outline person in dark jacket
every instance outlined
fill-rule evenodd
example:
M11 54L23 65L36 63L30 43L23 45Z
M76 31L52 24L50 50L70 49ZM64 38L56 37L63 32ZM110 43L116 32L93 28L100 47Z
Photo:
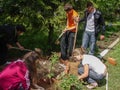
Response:
M104 37L105 29L105 24L104 19L100 11L95 8L92 2L87 2L87 9L84 14L84 18L81 19L80 22L85 21L84 32L82 42L82 47L85 49L89 48L87 47L90 46L89 54L94 55L95 51L96 41L100 32L101 32L100 39L101 40L102 40L106 37ZM100 28L101 27L103 28Z
M14 46L12 46L15 42L16 44L22 51L24 48L18 41L18 36L22 34L24 31L25 33L25 27L22 25L9 25L8 24L0 26L0 65L2 65L6 63L7 54L8 52L8 48L12 48Z

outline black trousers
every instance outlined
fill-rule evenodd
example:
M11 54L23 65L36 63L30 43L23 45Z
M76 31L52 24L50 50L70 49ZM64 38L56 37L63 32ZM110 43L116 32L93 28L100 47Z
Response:
M70 59L69 58L72 54L74 41L75 33L74 32L66 31L63 35L61 39L60 45L61 49L61 58L64 60Z
M6 45L7 43L4 41L0 39L0 65L3 65L6 61L7 56L8 52L8 49Z

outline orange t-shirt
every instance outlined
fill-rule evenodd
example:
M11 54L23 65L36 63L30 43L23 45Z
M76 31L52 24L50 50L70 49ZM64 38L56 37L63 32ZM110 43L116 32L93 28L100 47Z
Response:
M67 13L67 27L70 28L74 26L76 26L76 24L74 20L75 17L78 17L78 13L73 9L68 12ZM75 32L76 32L76 29L74 29L70 31Z

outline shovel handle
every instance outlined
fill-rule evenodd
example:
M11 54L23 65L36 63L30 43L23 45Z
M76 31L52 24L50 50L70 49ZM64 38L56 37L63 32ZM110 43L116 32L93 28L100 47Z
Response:
M59 44L59 40L65 32L62 32L57 39L56 38L55 44Z
M62 32L59 36L56 41L58 41L62 36L65 32Z

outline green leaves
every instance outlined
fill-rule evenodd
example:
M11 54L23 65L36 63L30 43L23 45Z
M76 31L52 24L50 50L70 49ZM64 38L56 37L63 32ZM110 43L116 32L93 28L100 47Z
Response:
M50 65L49 69L50 67L49 74L47 75L50 79L51 78L54 76L54 73L52 72L54 68L54 65L58 62L59 58L57 54L56 54L54 51L49 59L51 61Z
M70 74L68 75L67 75L62 79L60 83L60 87L62 87L62 90L71 90L71 88L74 88L74 90L82 90L82 85L80 81L78 80L77 76Z
M30 32L26 32L30 35L38 37L40 36L41 37L36 39L37 44L33 45L34 47L38 46L44 50L46 50L46 47L52 49L50 50L55 49L54 45L46 42L52 41L50 42L53 43L54 43L54 39L55 41L56 39L65 27L66 23L66 14L64 10L64 4L68 2L70 2L73 6L75 10L79 13L80 17L80 19L83 15L83 13L86 8L86 3L88 0L0 0L0 8L1 8L5 11L2 13L0 13L0 24L10 23L11 24L21 24L25 25L26 29ZM120 6L120 0L89 0L91 1L94 3L95 7L100 9L102 11L104 18L105 16L105 21L112 21L119 20L120 16L119 12ZM34 35L35 33L39 33L38 36ZM32 43L27 40L25 40L29 43ZM38 44L40 43L41 44L42 42L43 46ZM116 11L117 13L117 14L115 13ZM47 44L46 45L46 46L43 45ZM26 39L28 39L27 37ZM24 41L23 39L22 41ZM50 32L52 33L49 33Z
M52 52L52 54L49 60L51 61L51 65L53 65L58 62L59 58L59 56L55 53L57 52Z

